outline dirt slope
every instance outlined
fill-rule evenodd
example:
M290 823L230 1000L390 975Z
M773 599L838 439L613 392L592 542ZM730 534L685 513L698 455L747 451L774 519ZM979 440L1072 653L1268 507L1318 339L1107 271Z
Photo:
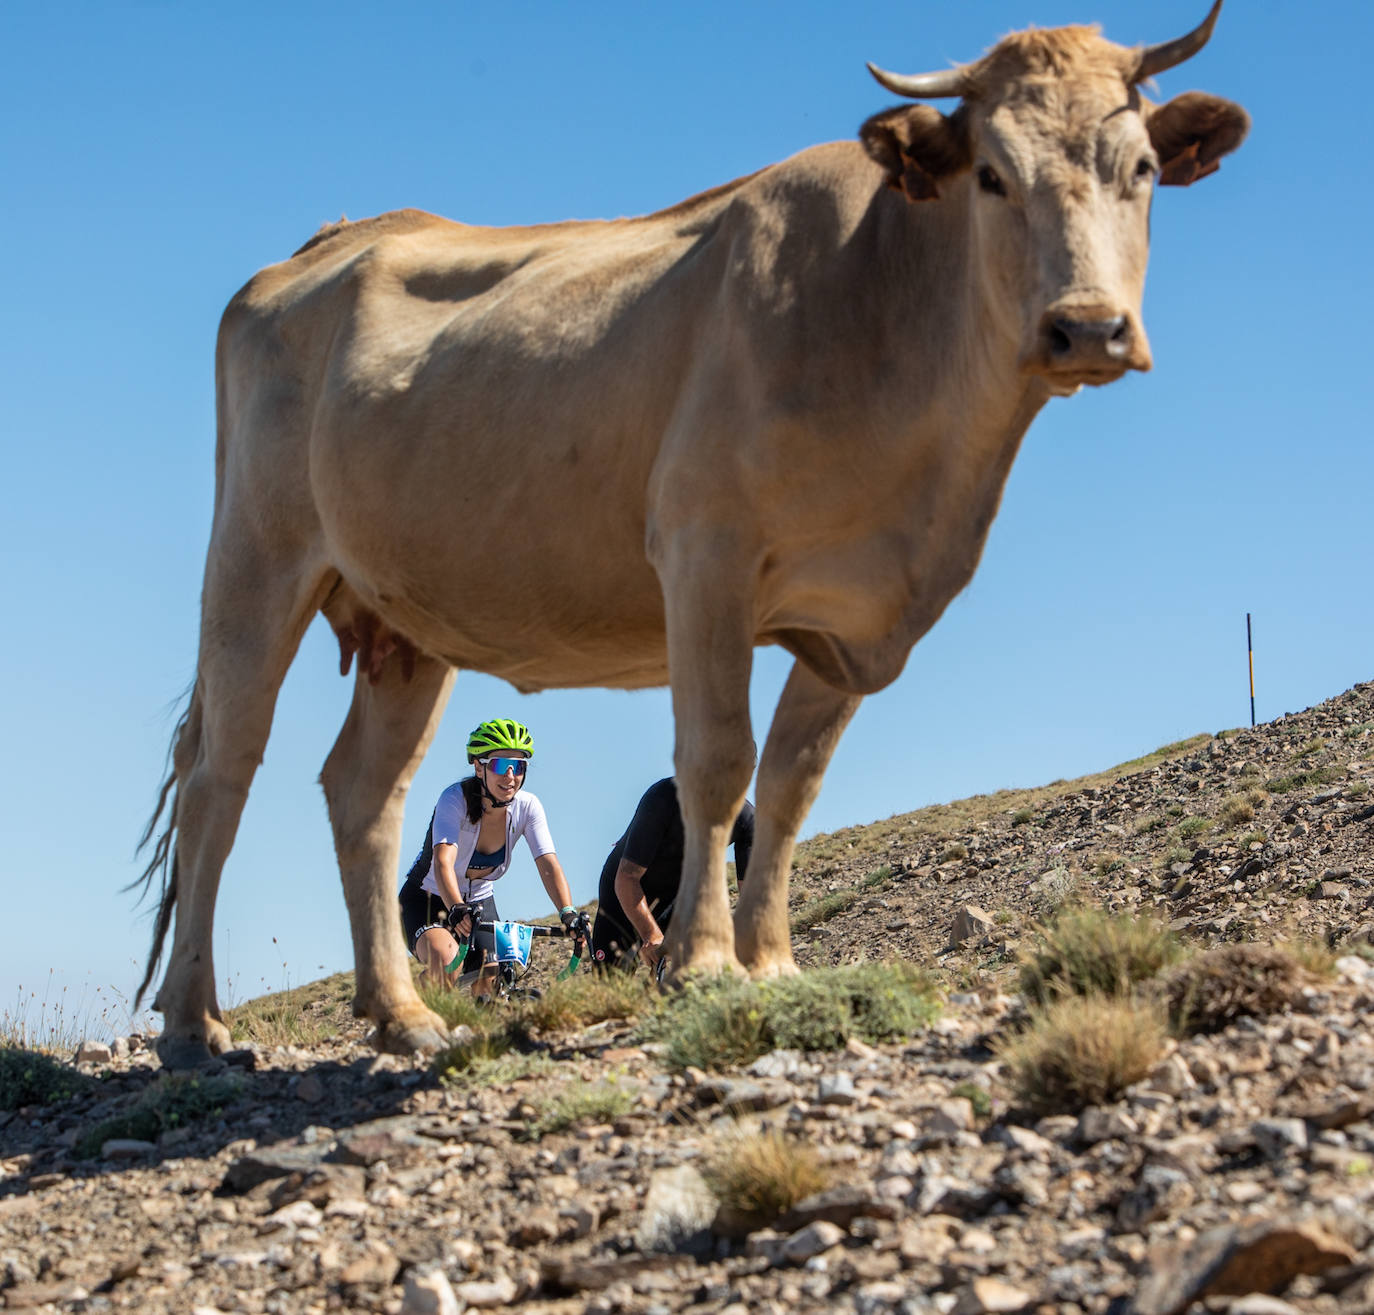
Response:
M288 1312L507 1309L651 1315L724 1311L1140 1312L1374 1312L1374 1036L1374 968L1356 953L1291 992L1281 1008L1169 1046L1149 1075L1110 1104L1039 1118L1019 1105L995 1049L1023 1022L1012 959L1037 920L1065 901L1152 910L1193 942L1306 940L1344 948L1374 923L1374 686L1362 685L1325 704L1252 731L1195 740L1090 780L966 801L815 839L800 848L793 900L800 960L811 965L903 955L935 966L949 992L942 1017L906 1042L819 1054L775 1053L727 1074L677 1073L624 1022L555 1038L529 1076L469 1086L438 1086L423 1063L375 1057L352 1022L309 1044L249 1047L192 1080L163 1078L139 1039L80 1068L100 1082L69 1098L0 1113L0 1294L4 1309ZM767 1120L820 1151L836 1186L769 1227L733 1239L701 1196L695 1167L734 1119ZM623 1113L530 1140L531 1123L554 1102L607 1089L622 1095ZM336 977L289 1003L312 1037L336 1024L347 981ZM101 1121L139 1108L178 1109L177 1123L102 1142Z

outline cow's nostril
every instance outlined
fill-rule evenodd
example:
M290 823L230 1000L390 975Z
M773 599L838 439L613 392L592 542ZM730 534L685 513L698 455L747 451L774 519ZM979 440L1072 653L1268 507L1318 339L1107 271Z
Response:
M1056 320L1050 325L1049 334L1049 346L1052 354L1058 356L1066 355L1072 351L1073 342L1070 330L1072 326L1069 321L1061 320Z

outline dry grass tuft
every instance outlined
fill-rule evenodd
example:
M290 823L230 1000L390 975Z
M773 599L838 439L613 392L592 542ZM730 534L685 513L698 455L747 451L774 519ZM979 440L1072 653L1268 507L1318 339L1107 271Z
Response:
M1228 827L1235 827L1251 822L1254 817L1254 808L1251 802L1240 796L1232 796L1223 802L1219 810L1219 820Z
M829 1186L830 1174L813 1147L773 1129L747 1133L737 1125L710 1146L703 1162L703 1177L725 1212L756 1228L772 1223L801 1201Z
M1241 944L1219 946L1195 955L1171 971L1161 985L1171 1027L1180 1035L1218 1031L1239 1017L1270 1015L1292 1005L1313 978L1290 950L1268 945Z
M1091 995L1065 997L1034 1013L1027 1029L996 1046L998 1057L1006 1066L1008 1079L1018 1098L1037 1114L1074 1113L1089 1105L1109 1102L1151 1070L1164 1051L1165 1025L1159 1006L1136 999Z
M1030 1001L1043 1002L1061 996L1100 993L1112 996L1129 995L1141 983L1181 957L1183 950L1176 936L1153 918L1125 913L1112 915L1096 907L1065 907L1040 930L1036 945L1024 956L1020 972L1020 987Z
M656 1005L658 993L648 974L629 974L617 972L583 973L551 984L541 999L526 1002L517 1007L521 1018L529 1028L542 1032L568 1031L612 1019L634 1019L650 1011Z

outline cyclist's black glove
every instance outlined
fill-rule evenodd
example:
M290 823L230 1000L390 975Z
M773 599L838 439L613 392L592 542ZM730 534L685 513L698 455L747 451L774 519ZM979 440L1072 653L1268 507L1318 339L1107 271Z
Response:
M453 931L462 920L469 917L473 911L472 905L464 903L457 903L450 907L446 915L445 924L449 931Z
M590 939L591 931L591 924L585 912L580 912L574 909L570 909L560 913L560 918L564 927L570 932L575 941L585 944Z

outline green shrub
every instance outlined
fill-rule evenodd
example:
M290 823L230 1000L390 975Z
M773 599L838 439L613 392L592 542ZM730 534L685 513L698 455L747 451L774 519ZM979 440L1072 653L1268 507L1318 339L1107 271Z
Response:
M1191 839L1208 831L1213 826L1209 819L1196 816L1186 817L1176 825L1175 832L1176 836L1183 840Z
M206 1076L196 1073L165 1073L142 1093L126 1113L106 1119L83 1133L74 1147L77 1158L94 1158L105 1142L112 1139L133 1139L153 1142L162 1133L218 1116L241 1095L244 1089L244 1079L237 1074Z
M790 920L791 931L795 934L808 930L829 920L853 906L860 897L860 892L852 888L843 888L809 901L800 907Z
M46 1105L60 1102L95 1086L95 1081L69 1065L43 1053L11 1045L0 1045L0 1110L11 1111L29 1105Z
M980 1119L986 1119L992 1113L993 1103L990 1093L976 1082L967 1081L957 1084L951 1091L951 1097L967 1099L972 1107L975 1116Z
M607 1122L628 1113L635 1103L635 1089L612 1082L603 1081L591 1085L573 1081L561 1095L543 1103L537 1116L528 1127L527 1136L533 1141L547 1135L563 1131L581 1122Z
M1158 1006L1140 999L1091 995L1067 996L1032 1014L1029 1027L994 1047L1006 1069L1008 1080L1018 1099L1038 1114L1076 1113L1088 1105L1110 1102L1151 1070L1163 1053L1165 1030Z
M664 1007L640 1027L643 1038L667 1044L667 1062L678 1069L693 1066L711 1068L746 1063L773 1049L829 1050L841 1047L851 1036L870 1042L881 1042L912 1034L927 1025L938 1011L934 987L928 977L913 965L901 961L884 964L865 964L815 970L804 974L756 983L732 976L691 984L665 1001Z
M1014 811L1011 817L1011 825L1014 826L1026 825L1033 821L1035 815L1034 810L1028 807L1023 807Z
M892 872L890 866L884 865L868 873L860 883L860 890L871 890L883 886L891 880Z
M1183 949L1174 934L1153 918L1126 913L1112 915L1093 907L1066 908L1040 929L1035 945L1025 954L1020 971L1020 987L1030 1001L1042 1002L1057 996L1097 993L1120 996L1132 993L1137 986L1180 957Z
M1268 790L1275 794L1286 794L1297 790L1330 784L1340 779L1342 771L1335 767L1320 767L1308 771L1290 774L1270 779L1267 783Z
M966 859L969 852L966 846L961 842L956 842L947 846L942 852L939 858L941 864L952 861Z

